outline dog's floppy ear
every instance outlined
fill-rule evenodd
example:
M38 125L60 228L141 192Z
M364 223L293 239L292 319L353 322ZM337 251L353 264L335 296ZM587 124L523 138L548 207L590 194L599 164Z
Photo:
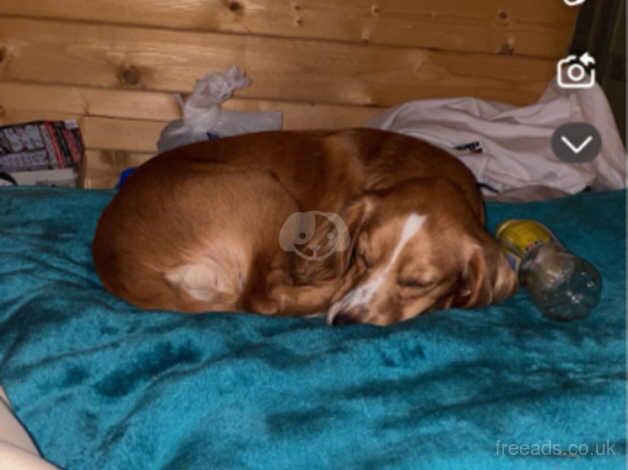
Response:
M517 286L517 276L510 266L496 241L487 234L482 237L482 243L472 243L465 254L465 262L461 269L460 280L452 302L452 307L470 308L484 306L501 301L513 294Z
M454 299L451 306L465 308L489 304L492 298L492 291L487 280L487 269L485 260L480 247L476 247L472 251L470 256L462 268Z

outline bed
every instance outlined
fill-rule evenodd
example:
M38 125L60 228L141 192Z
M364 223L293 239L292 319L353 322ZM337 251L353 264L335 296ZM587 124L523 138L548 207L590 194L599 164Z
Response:
M363 326L328 328L321 319L271 318L243 313L185 315L162 312L142 312L104 292L92 267L89 244L100 212L112 196L113 191L26 187L0 189L0 378L16 415L44 457L57 466L69 469L165 468L379 468L621 468L625 457L625 191L589 192L549 201L522 204L488 203L489 229L508 218L533 218L549 225L567 246L596 264L604 283L601 303L588 318L568 324L540 317L523 291L498 307L437 312L386 328Z
M7 441L64 469L423 468L621 468L625 455L625 191L580 192L587 187L625 188L625 150L602 90L577 90L560 98L551 84L571 44L590 44L594 30L605 28L594 2L576 8L557 0L401 0L393 2L309 0L74 1L0 0L0 126L41 120L77 123L85 145L80 184L90 190L32 187L0 189L0 470L17 468L17 460L7 460ZM201 76L237 65L253 82L223 105L229 112L282 112L283 129L344 128L369 124L445 144L470 166L491 197L516 201L579 194L526 204L488 202L489 229L508 218L531 218L547 224L571 250L595 263L604 278L602 302L587 320L561 324L541 317L523 292L501 305L479 310L438 312L387 328L364 326L328 328L321 319L269 318L238 312L189 316L164 312L142 312L104 292L91 264L90 243L98 218L122 172L151 158L164 126L182 116L175 93L187 95ZM602 131L603 153L591 164L548 170L550 136L563 123L586 120ZM604 41L592 41L600 65L617 50ZM437 102L450 111L448 127L433 108ZM619 2L608 2L606 16L620 19ZM495 179L518 176L515 186L502 188ZM577 34L578 14L592 34ZM603 37L624 37L606 30ZM464 125L478 134L469 138ZM526 146L519 142L525 126Z

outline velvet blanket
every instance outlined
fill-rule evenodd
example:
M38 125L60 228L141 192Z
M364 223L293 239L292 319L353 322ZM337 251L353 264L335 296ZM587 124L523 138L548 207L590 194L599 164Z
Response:
M488 209L490 230L506 218L532 218L547 224L568 248L595 264L603 276L602 302L587 319L563 324L541 317L523 291L501 305L478 310L452 310L433 313L391 327L351 326L330 329L321 319L271 318L242 313L186 315L163 312L142 312L104 292L91 264L90 243L100 212L112 196L111 192L40 188L0 189L0 379L20 419L46 458L66 469L379 468L621 468L625 458L625 192L588 193L541 203L519 204L490 203Z

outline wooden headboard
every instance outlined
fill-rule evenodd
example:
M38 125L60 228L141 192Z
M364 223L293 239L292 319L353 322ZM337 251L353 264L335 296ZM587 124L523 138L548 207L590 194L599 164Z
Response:
M253 86L241 92L225 107L242 110L282 110L285 129L360 126L379 109L417 98L469 96L520 104L536 101L555 71L556 60L567 53L575 25L578 9L568 7L560 0L225 0L0 0L0 123L12 123L36 119L78 119L88 148L86 185L90 187L112 186L120 170L149 158L155 150L157 137L165 122L180 116L172 93L191 91L194 81L210 71L223 71L235 64L253 80Z

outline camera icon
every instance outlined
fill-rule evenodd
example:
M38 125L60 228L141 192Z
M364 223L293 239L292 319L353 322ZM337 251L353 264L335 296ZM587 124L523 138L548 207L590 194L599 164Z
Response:
M570 55L564 59L559 61L557 65L557 80L560 87L566 89L588 89L593 87L596 82L596 72L593 67L596 63L595 59L586 51L579 57L576 55Z

